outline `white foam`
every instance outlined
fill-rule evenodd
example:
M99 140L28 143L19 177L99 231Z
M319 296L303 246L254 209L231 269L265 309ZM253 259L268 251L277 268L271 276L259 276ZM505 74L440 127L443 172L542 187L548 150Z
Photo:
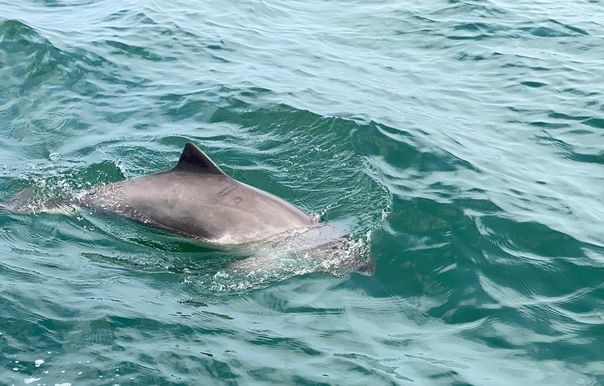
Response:
M28 384L41 380L41 378L36 378L33 377L29 378L25 378L24 381L25 384Z
M42 359L36 359L34 363L35 365L35 367L39 367L46 362Z

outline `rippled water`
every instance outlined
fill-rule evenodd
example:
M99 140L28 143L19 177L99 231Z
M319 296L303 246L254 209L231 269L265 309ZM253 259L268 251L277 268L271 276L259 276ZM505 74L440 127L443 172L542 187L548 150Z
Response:
M51 197L170 168L188 140L199 144L233 177L278 195L349 230L358 242L367 242L378 265L373 278L350 273L339 277L284 267L278 274L255 277L217 275L229 256L139 225L90 213L20 215L0 212L0 384L390 384L600 384L604 383L604 9L600 1L436 1L432 2L288 1L81 1L0 1L0 200L32 185L37 196Z

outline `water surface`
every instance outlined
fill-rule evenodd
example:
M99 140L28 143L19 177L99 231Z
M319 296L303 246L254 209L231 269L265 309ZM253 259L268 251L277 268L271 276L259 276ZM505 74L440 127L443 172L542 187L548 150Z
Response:
M348 229L356 242L367 244L377 261L377 273L370 278L351 273L334 276L286 265L276 273L234 277L220 273L229 256L130 222L87 213L18 215L0 212L0 384L93 385L134 384L453 384L494 385L527 384L594 385L604 383L604 72L604 7L600 1L396 1L168 1L0 1L0 199L4 199L30 185L38 197L51 197L171 168L188 140L199 144L229 175L282 197L307 211Z

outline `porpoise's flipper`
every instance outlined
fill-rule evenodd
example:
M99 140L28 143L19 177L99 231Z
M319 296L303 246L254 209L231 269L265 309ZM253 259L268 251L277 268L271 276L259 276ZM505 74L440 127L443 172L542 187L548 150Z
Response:
M25 208L29 202L31 202L33 196L31 188L26 188L17 193L17 194L7 201L0 203L0 209L7 210L13 212L26 212Z

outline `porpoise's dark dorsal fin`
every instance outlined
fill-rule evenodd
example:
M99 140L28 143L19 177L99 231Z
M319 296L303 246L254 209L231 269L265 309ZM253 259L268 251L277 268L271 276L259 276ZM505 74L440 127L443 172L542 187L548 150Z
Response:
M187 143L184 148L178 163L173 170L178 171L183 171L208 174L226 175L204 152L195 145L191 143Z

